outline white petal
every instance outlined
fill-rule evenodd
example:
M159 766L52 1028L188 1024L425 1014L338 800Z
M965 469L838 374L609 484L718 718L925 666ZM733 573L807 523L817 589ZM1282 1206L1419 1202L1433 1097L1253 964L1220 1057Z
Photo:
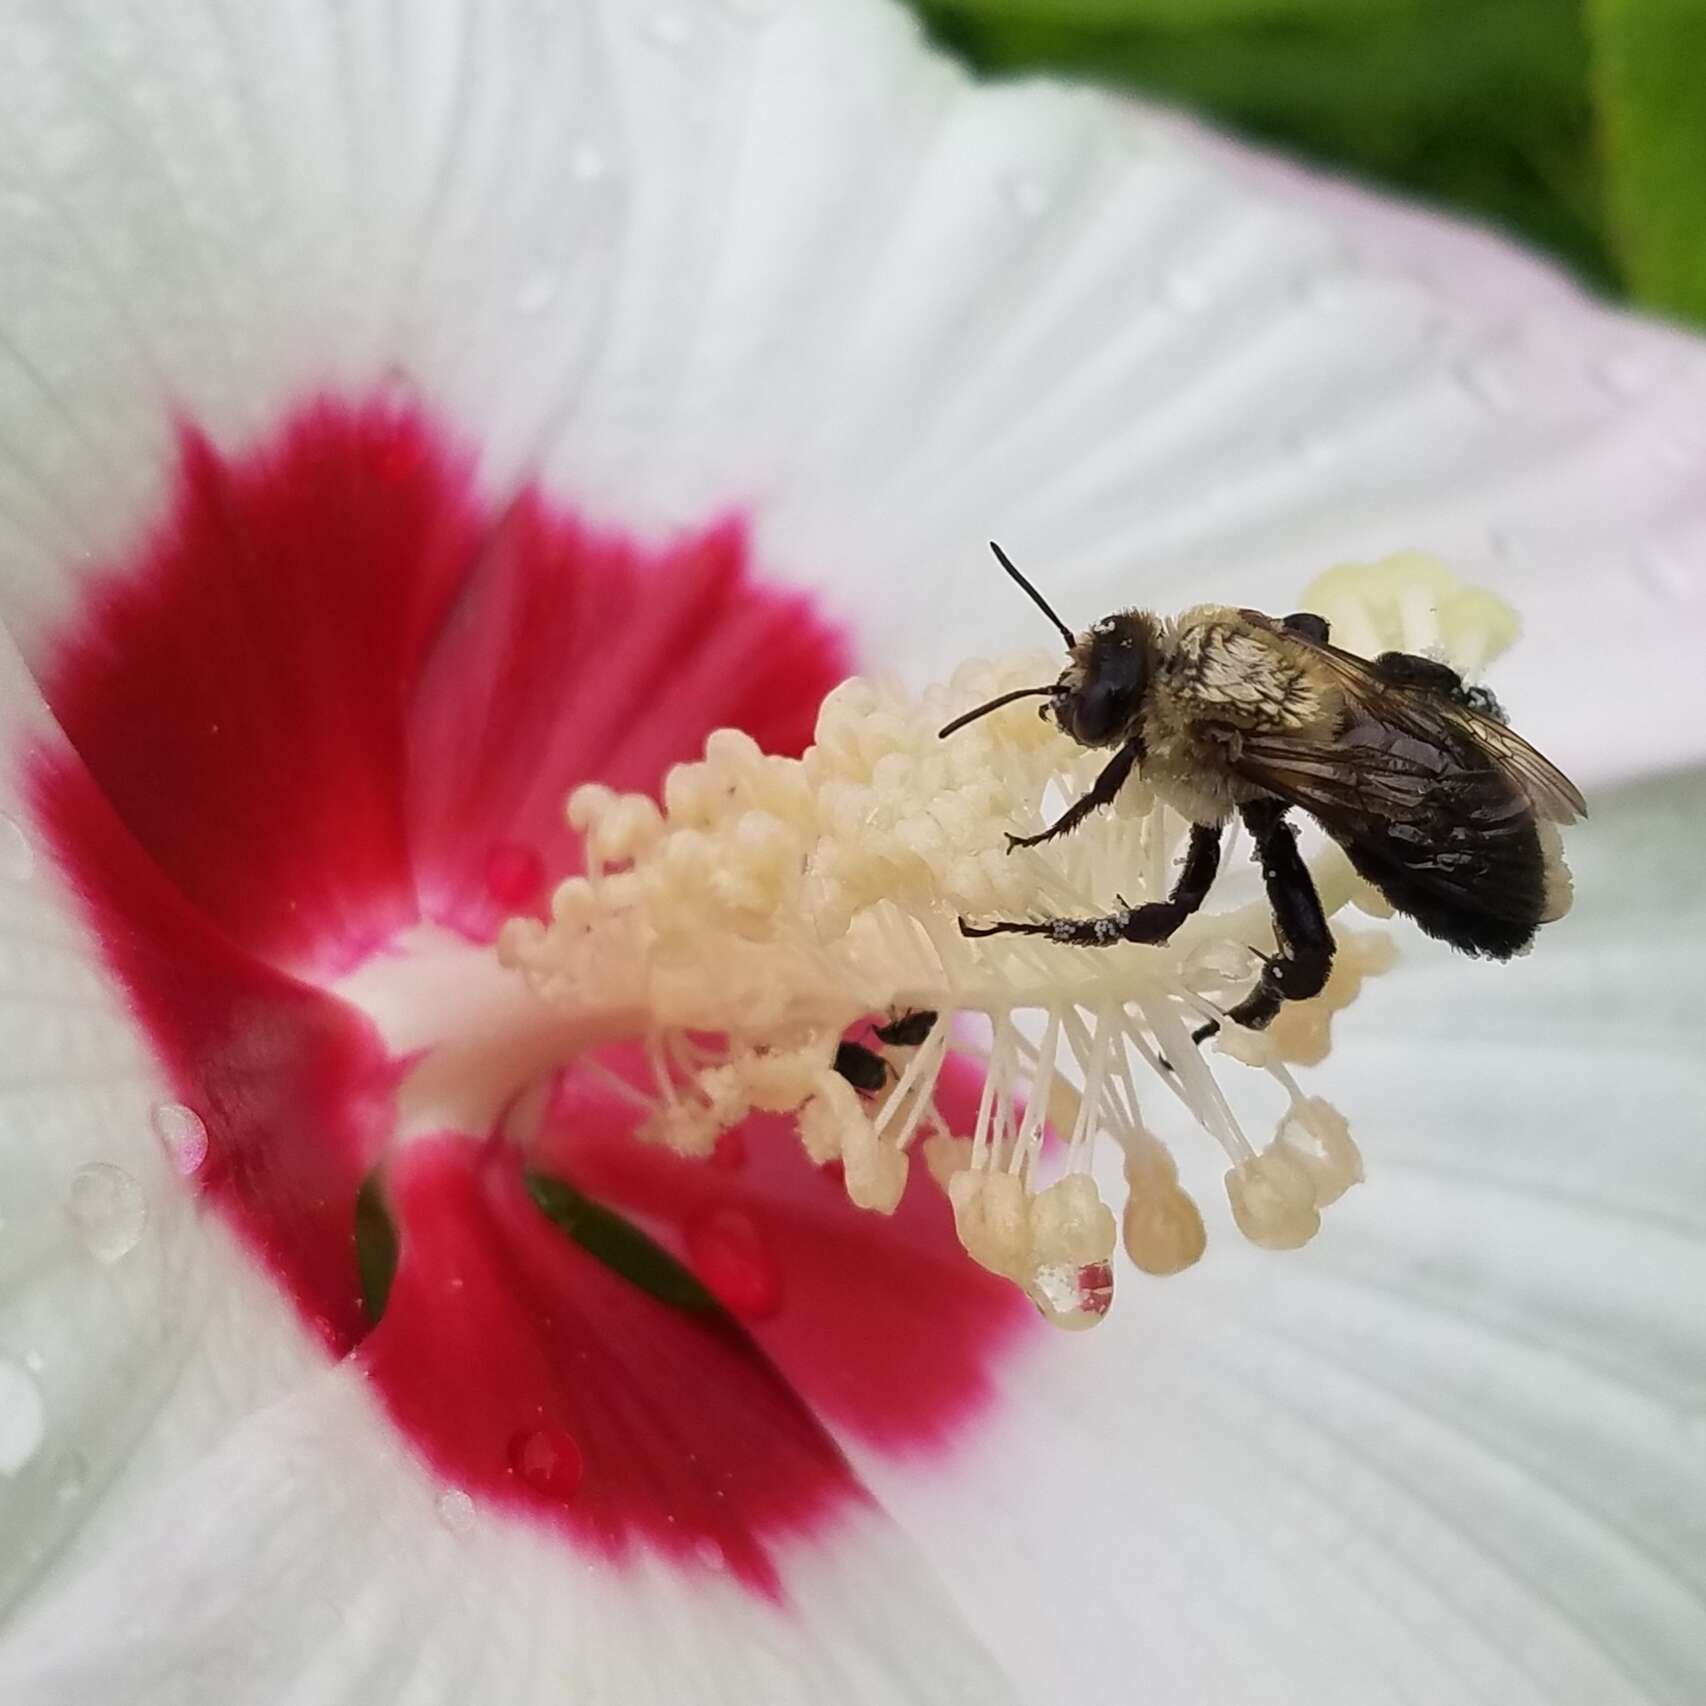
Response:
M56 1564L51 1586L10 1629L0 1662L5 1697L63 1706L97 1700L156 1705L192 1700L443 1703L617 1701L912 1702L1016 1699L892 1528L873 1512L857 1514L815 1544L788 1547L792 1604L778 1609L717 1575L714 1559L695 1574L639 1559L614 1569L565 1551L557 1538L477 1507L456 1489L434 1484L403 1452L353 1363L302 1376L287 1395L224 1422L220 1438L103 1524L99 1546L84 1546Z
M973 648L1038 639L1035 615L993 577L981 541L998 535L1081 618L1120 602L1222 596L1281 607L1323 565L1412 545L1440 552L1520 605L1532 639L1499 673L1521 722L1588 782L1697 755L1706 700L1686 642L1699 617L1706 357L1698 340L1602 309L1498 241L1310 179L1130 104L1041 82L978 88L921 50L912 23L877 0L803 0L754 12L715 1L436 7L402 16L375 1L282 7L116 4L76 13L52 0L8 0L1 85L11 190L0 214L10 264L0 294L0 608L32 651L35 622L64 610L66 566L132 544L157 511L172 407L231 444L263 430L311 386L392 383L443 411L479 448L495 495L531 469L598 518L658 533L751 505L765 564L820 588L878 661L933 675ZM1672 715L1651 719L1634 690L1657 675L1673 685Z
M1187 1179L1211 1213L1208 1256L1187 1275L1155 1283L1126 1271L1112 1316L1093 1335L1050 1343L1011 1379L1000 1425L973 1455L920 1475L874 1461L864 1467L892 1510L957 1561L954 1580L1028 1697L1188 1706L1490 1700L1536 1706L1685 1705L1706 1693L1706 1071L1696 1039L1706 988L1706 898L1694 835L1706 806L1706 773L1617 793L1580 839L1578 909L1526 958L1499 969L1401 940L1414 972L1389 976L1342 1018L1332 1056L1308 1081L1350 1116L1369 1177L1331 1210L1314 1245L1282 1256L1245 1247L1232 1233L1205 1146L1179 1147Z

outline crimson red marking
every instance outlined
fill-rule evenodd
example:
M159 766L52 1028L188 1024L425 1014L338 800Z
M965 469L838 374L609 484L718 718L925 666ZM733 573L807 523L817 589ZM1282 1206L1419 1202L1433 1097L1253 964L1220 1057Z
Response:
M333 1355L359 1351L387 1408L446 1482L503 1502L613 1556L639 1541L677 1555L704 1541L762 1592L780 1591L771 1542L865 1498L819 1416L830 1416L897 1450L948 1440L976 1409L1023 1305L960 1256L940 1201L914 1188L891 1223L829 1200L789 1134L755 1121L712 1169L636 1152L625 1111L583 1105L552 1124L563 1176L628 1213L678 1254L694 1211L727 1234L733 1213L762 1228L777 1280L724 1263L722 1291L751 1314L760 1344L727 1313L683 1311L642 1291L574 1243L532 1204L515 1153L483 1134L447 1134L388 1156L398 1073L366 1018L321 986L414 923L430 919L485 942L507 910L544 902L543 874L579 864L560 806L576 782L651 789L717 725L742 725L770 750L799 751L843 654L803 602L752 585L744 527L730 520L656 550L595 530L527 489L494 518L475 499L469 450L409 408L318 400L239 455L184 427L169 504L134 556L95 575L62 631L32 660L67 743L34 756L38 816L177 1096L206 1120L210 1154L192 1186L232 1226ZM380 1163L401 1252L385 1318L371 1333L362 1314L352 1239L356 1190Z

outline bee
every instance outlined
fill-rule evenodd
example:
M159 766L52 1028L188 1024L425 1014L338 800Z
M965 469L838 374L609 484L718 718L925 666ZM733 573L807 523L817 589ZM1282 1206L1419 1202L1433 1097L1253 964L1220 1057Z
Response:
M1249 609L1204 605L1165 621L1143 610L1122 610L1075 635L994 543L998 563L1062 633L1069 661L1055 683L1007 692L947 724L941 738L1017 698L1043 697L1039 713L1083 747L1113 754L1087 793L1037 835L1008 837L1009 851L1063 837L1114 800L1134 773L1191 824L1185 856L1168 896L1096 917L959 923L965 935L1028 934L1079 947L1163 943L1204 903L1218 872L1224 828L1235 813L1253 838L1278 944L1251 991L1224 1016L1240 1025L1261 1030L1287 1002L1319 994L1331 970L1335 942L1287 813L1305 812L1344 850L1355 870L1426 933L1470 955L1505 960L1529 947L1539 926L1563 915L1570 898L1555 828L1586 814L1575 785L1509 727L1494 697L1439 661L1397 651L1366 660L1331 644L1327 620L1307 611L1277 618ZM1194 1033L1199 1042L1219 1029L1213 1020Z

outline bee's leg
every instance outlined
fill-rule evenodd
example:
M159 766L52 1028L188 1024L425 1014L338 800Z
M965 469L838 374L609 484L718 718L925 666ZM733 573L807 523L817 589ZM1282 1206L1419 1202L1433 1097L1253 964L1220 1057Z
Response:
M1021 847L1035 846L1072 831L1095 810L1112 802L1144 754L1143 742L1135 737L1122 745L1097 777L1089 792L1069 807L1058 820L1036 835L1022 837L1009 834L1007 838L1009 852Z
M1125 908L1103 917L1083 919L1054 919L1038 922L1001 922L978 926L961 919L960 928L965 936L980 937L1003 933L1033 934L1067 945L1106 946L1122 943L1162 944L1204 902L1218 870L1222 831L1219 825L1192 825L1186 858L1167 900Z
M1254 1029L1266 1028L1287 1000L1306 999L1320 992L1330 973L1335 945L1309 869L1298 850L1295 831L1284 819L1286 807L1278 801L1256 801L1241 807L1242 818L1256 843L1280 952L1266 959L1256 988L1226 1015L1232 1022ZM1213 1023L1197 1032L1197 1041L1217 1028Z
M1316 644L1328 644L1330 629L1327 619L1310 612L1297 612L1281 618L1280 624L1282 628L1291 631Z
M1372 659L1372 668L1382 679L1395 685L1419 687L1440 693L1448 698L1457 699L1465 690L1462 676L1449 666L1436 660L1398 651L1387 651Z

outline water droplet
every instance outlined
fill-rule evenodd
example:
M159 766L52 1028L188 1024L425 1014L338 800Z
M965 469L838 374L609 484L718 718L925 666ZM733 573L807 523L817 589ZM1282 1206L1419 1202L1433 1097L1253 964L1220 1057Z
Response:
M1667 548L1652 546L1637 550L1632 559L1636 578L1650 595L1664 603L1680 603L1699 599L1706 576L1706 561L1688 562L1680 554Z
M129 1253L139 1243L147 1218L147 1204L141 1187L132 1176L114 1164L100 1162L83 1165L72 1175L67 1196L67 1212L83 1245L97 1261L111 1264Z
M1590 376L1603 392L1615 398L1632 399L1650 390L1662 375L1664 370L1655 351L1649 348L1632 346L1611 353L1591 364Z
M1212 289L1205 280L1183 272L1174 272L1165 275L1159 280L1156 289L1158 299L1166 306L1184 313L1197 313L1208 307L1212 299Z
M1102 1261L1083 1265L1063 1264L1046 1265L1036 1270L1026 1290L1044 1319L1054 1326L1070 1331L1082 1330L1098 1323L1105 1317L1113 1301L1113 1274L1110 1262Z
M0 1357L0 1476L14 1476L28 1464L41 1446L46 1428L46 1413L39 1387L25 1368L5 1357Z
M769 1243L753 1218L743 1210L719 1206L701 1211L685 1222L683 1234L690 1265L699 1279L725 1307L745 1320L761 1320L775 1315L783 1302L783 1271Z
M516 309L523 314L529 315L539 313L554 300L560 287L560 280L554 272L541 268L528 276L517 289L515 297Z
M694 1549L696 1557L705 1568L714 1572L722 1572L726 1567L726 1556L723 1548L719 1542L708 1536L696 1540Z
M81 1451L71 1450L60 1460L55 1486L55 1496L61 1504L71 1504L81 1497L87 1488L90 1472L89 1460Z
M1503 413L1512 408L1516 401L1509 374L1503 366L1490 360L1462 362L1456 369L1457 383L1467 395L1492 413Z
M516 1433L508 1444L511 1469L528 1487L547 1498L563 1503L570 1502L579 1489L584 1471L584 1458L577 1442L565 1429L549 1426L543 1426Z
M201 1167L208 1151L208 1138L204 1123L192 1109L177 1103L162 1103L155 1106L151 1116L153 1127L174 1169L181 1177L192 1177Z
M35 866L33 849L21 826L9 816L0 813L0 877L16 882L25 882L32 876Z
M478 1512L474 1502L468 1493L459 1488L449 1488L440 1493L436 1502L436 1509L439 1521L450 1533L460 1536L470 1533L476 1524Z
M572 147L568 156L568 165L571 176L579 183L590 184L602 179L609 173L610 163L605 153L595 143L581 142Z
M694 33L692 20L684 8L672 5L655 9L646 20L644 31L647 40L657 47L676 52L688 45Z
M1000 189L1002 199L1013 212L1025 219L1035 219L1047 211L1053 199L1053 193L1049 182L1037 172L1020 169L1002 178Z
M518 843L500 843L490 849L485 859L484 880L488 895L502 906L520 909L536 898L544 882L545 872L542 856L534 849Z

